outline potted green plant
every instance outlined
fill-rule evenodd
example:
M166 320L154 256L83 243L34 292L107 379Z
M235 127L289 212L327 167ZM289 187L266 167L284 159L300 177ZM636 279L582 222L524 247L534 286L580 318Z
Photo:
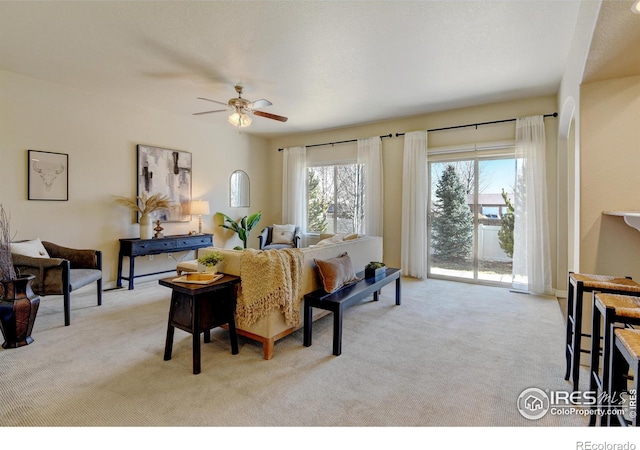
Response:
M228 216L222 213L218 213L224 218L224 222L219 226L236 232L243 243L243 248L247 249L247 242L250 232L261 219L261 212L259 211L249 216L245 216L242 218L235 221Z
M223 256L220 252L216 250L208 253L197 259L199 264L205 267L205 271L215 273L216 271L216 265L223 260Z
M15 272L11 252L11 238L9 220L2 204L0 204L0 327L5 341L2 345L3 348L15 348L27 345L33 342L31 334L40 302L40 298L32 291L32 283L35 278L33 275L21 276Z
M378 276L386 272L386 265L382 262L378 262L372 261L365 266L365 278L373 278Z
M150 196L149 197L145 191L141 196L138 196L134 199L120 196L116 196L116 203L127 207L140 214L140 239L151 239L153 235L153 223L150 214L158 210L167 209L171 206L171 201L169 197L157 193Z

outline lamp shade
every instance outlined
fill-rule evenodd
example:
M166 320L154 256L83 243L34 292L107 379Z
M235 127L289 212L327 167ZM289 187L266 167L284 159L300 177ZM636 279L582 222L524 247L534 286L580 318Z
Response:
M191 202L190 207L190 215L205 215L210 214L209 202L205 200L196 200Z

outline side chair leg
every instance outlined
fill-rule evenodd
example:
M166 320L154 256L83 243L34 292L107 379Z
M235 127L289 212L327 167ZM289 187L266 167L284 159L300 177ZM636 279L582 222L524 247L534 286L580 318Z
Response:
M100 280L97 280L97 305L100 306L102 305L102 279L98 279Z
M65 291L64 296L64 314L65 326L69 326L70 324L70 293Z

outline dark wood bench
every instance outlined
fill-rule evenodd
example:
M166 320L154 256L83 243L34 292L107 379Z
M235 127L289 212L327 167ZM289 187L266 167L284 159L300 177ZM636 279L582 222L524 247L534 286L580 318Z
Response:
M320 289L304 295L304 346L309 347L312 343L312 311L313 307L333 312L333 355L337 356L341 354L343 312L351 306L372 295L374 301L378 301L379 292L381 288L395 280L396 284L396 305L401 305L401 278L400 269L387 267L386 272L374 278L364 278L364 271L356 275L363 279L352 285L343 288L336 292L329 294L325 290Z

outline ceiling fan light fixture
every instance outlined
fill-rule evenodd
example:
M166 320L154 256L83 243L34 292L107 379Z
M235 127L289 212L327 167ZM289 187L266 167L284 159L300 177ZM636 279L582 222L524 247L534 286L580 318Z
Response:
M228 122L234 126L238 128L243 128L248 126L253 122L250 116L246 114L241 112L235 111L228 118Z
M634 13L639 14L640 14L640 0L636 0L633 4L631 9Z
M226 103L202 97L197 97L198 99L208 101L220 105L225 106L225 109L219 109L194 113L193 115L201 115L221 112L226 111L232 111L228 118L228 122L239 129L250 126L253 121L249 114L255 115L269 119L282 122L286 122L289 118L261 111L261 108L272 105L271 102L265 99L260 99L252 102L241 97L242 93L242 86L238 85L235 88L238 94L238 98L232 98Z

